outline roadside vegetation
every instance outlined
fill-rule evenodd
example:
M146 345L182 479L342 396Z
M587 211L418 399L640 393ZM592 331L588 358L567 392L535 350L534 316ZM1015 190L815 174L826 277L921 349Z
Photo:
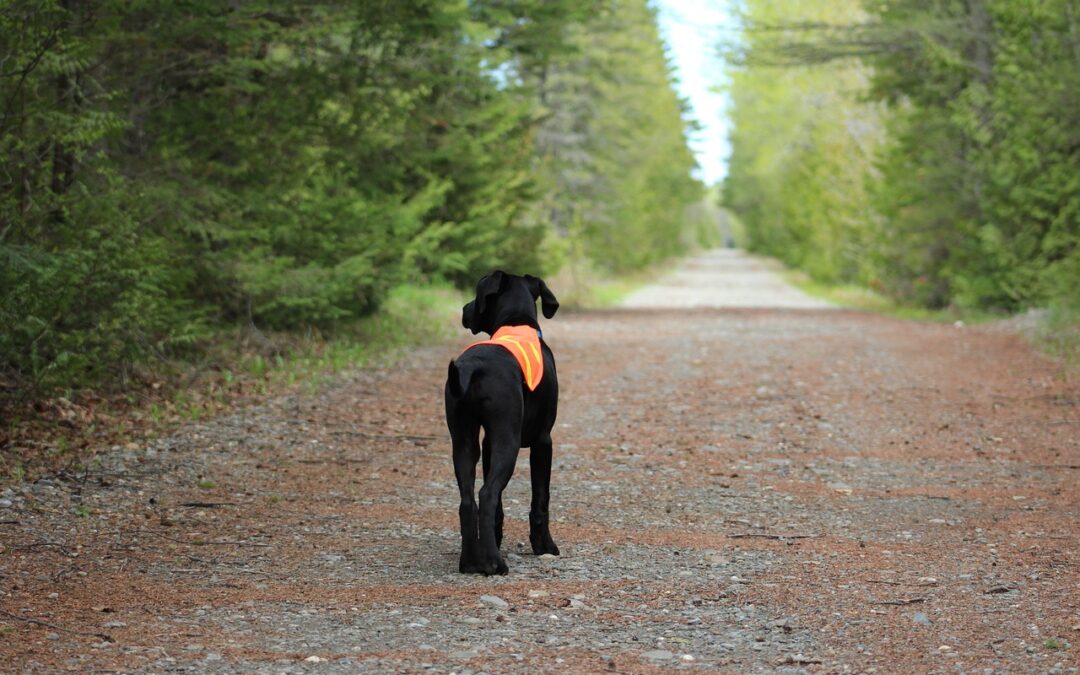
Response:
M733 64L734 150L723 199L745 223L749 248L777 257L820 282L861 285L910 305L937 309L948 307L1010 312L1077 301L1080 281L1080 68L1080 18L1069 1L1023 2L1001 0L902 2L846 0L832 3L747 2L743 39L728 50Z
M1041 318L1033 331L1035 339L1043 350L1065 363L1065 372L1067 377L1080 379L1080 309L1063 303L1049 309Z
M400 286L390 290L379 311L330 333L262 330L249 325L220 331L204 341L197 355L161 359L140 368L124 387L70 389L17 406L9 403L0 437L4 450L0 467L0 482L31 479L50 473L75 476L84 471L96 454L115 446L133 446L189 422L200 422L270 395L294 392L303 396L355 367L392 364L405 349L452 336L459 326L462 293L447 284L435 286Z
M1080 14L1069 0L1024 1L1008 0L844 0L828 3L752 0L738 4L744 26L739 38L724 46L732 69L733 152L722 201L744 222L748 249L776 257L802 273L819 288L861 305L917 317L990 318L1041 309L1046 323L1038 330L1056 353L1076 354L1077 317L1080 309L1080 165Z

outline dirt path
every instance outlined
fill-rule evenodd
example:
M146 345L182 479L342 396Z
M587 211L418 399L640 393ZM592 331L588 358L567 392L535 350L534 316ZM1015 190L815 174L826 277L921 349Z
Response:
M117 448L81 480L44 481L0 494L1 671L89 669L304 672L644 672L678 670L738 672L1076 672L1080 647L1080 392L1061 383L1055 366L1005 331L906 322L842 310L622 309L558 316L544 325L564 383L553 476L553 532L565 556L541 560L527 551L528 465L524 455L507 495L509 576L494 578L458 575L455 491L440 401L446 361L469 340L413 352L394 367L364 372L314 394L286 396L136 449Z
M788 284L780 277L772 261L750 256L738 249L716 249L691 258L653 284L640 289L629 295L622 303L623 307L639 309L702 308L807 309L825 309L833 307L824 301L811 297Z

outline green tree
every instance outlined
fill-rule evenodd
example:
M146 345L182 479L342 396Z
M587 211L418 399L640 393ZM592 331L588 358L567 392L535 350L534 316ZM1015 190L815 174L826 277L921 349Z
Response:
M685 108L672 89L672 76L657 29L655 12L642 0L619 0L587 22L568 27L569 52L561 59L552 59L542 71L538 86L545 117L536 134L542 187L536 217L552 224L576 253L609 270L622 271L642 268L684 250L688 227L683 210L702 196L702 186L690 176L695 164L686 142Z
M824 62L802 44L804 32L830 26L860 14L858 0L808 5L791 1L749 2L743 18L745 28L741 43L727 46L727 55L733 67L730 88L733 105L732 156L723 195L724 202L738 214L746 226L749 247L777 257L823 281L874 283L874 272L870 262L877 221L870 202L876 152L883 141L883 109L863 100L871 71L852 58L841 58L849 50L836 44L837 53Z
M560 43L544 33L587 12L571 3L395 1L290 4L270 1L218 2L19 0L0 3L0 302L0 317L11 329L0 336L0 370L15 389L109 379L150 354L186 346L215 326L243 321L282 329L332 325L374 311L390 286L403 280L439 277L468 282L496 265L542 271L536 245L541 226L522 217L536 192L530 174L536 94L523 78L505 75L541 64Z
M906 301L933 307L952 305L1010 310L1076 300L1073 289L1080 278L1077 243L1080 236L1080 70L1077 13L1071 0L1026 1L990 0L866 0L861 19L789 13L791 2L748 2L749 33L741 55L746 67L735 83L736 112L755 109L761 88L770 91L764 66L783 66L782 73L796 73L797 83L826 98L841 95L885 105L883 140L873 147L865 226L838 227L842 217L830 209L821 220L801 217L802 205L825 202L826 186L801 183L749 168L769 155L768 135L756 136L762 125L752 112L737 119L732 175L726 199L746 219L754 245L829 280L834 264L821 264L821 253L837 246L856 253L865 271L857 276ZM826 127L835 119L835 109L811 110L780 92L766 104L782 119L801 118ZM851 66L854 57L870 68L866 85L821 76ZM806 129L781 133L787 147L816 146ZM838 164L823 173L800 162L799 175L835 176ZM861 154L847 153L855 164L864 164ZM783 195L768 188L783 185Z

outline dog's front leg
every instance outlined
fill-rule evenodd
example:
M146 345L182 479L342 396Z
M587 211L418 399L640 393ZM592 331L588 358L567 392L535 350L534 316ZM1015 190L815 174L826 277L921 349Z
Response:
M476 464L479 458L478 437L478 429L474 429L471 433L456 433L452 435L454 467L460 495L459 516L461 532L461 551L458 570L462 573L478 573L482 571L480 563L480 549L478 535L478 508L474 493Z
M518 434L507 430L488 430L487 436L491 438L489 469L486 473L483 486L479 492L479 538L481 571L486 574L507 574L508 568L499 551L499 543L496 536L499 510L503 491L512 476L519 450ZM511 425L514 430L518 427Z
M546 438L533 444L530 450L530 466L532 493L530 513L530 542L535 555L549 554L559 555L559 550L552 538L549 528L549 496L550 476L553 451L551 437Z

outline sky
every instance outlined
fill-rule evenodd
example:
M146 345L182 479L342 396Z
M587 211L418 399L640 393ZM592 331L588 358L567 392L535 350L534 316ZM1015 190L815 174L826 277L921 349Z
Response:
M676 70L679 94L690 103L692 116L703 128L689 139L700 168L696 176L710 185L720 182L726 175L730 145L728 141L729 122L726 116L727 96L715 90L724 83L723 64L716 52L724 30L730 30L736 25L728 12L729 4L726 0L655 0L661 32Z

